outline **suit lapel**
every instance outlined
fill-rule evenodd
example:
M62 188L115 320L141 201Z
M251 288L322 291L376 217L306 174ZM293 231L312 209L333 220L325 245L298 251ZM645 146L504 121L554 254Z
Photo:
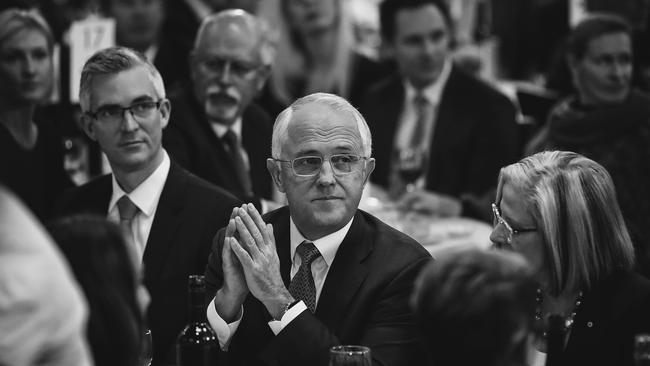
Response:
M317 306L316 315L334 334L338 334L341 321L347 312L347 308L367 276L369 270L363 262L372 250L372 239L368 234L369 230L363 216L357 211L351 228L341 244L326 278Z
M145 250L143 259L145 270L145 279L149 282L158 278L172 246L177 243L174 243L175 233L182 220L178 219L183 207L183 193L186 188L186 177L177 165L172 162L169 173L159 200Z
M277 251L280 263L280 269L282 278L285 285L288 289L290 282L290 271L292 263L290 256L290 234L289 211L287 207L281 209L286 211L281 213L280 214L279 218L273 222L273 227L276 244L276 251Z

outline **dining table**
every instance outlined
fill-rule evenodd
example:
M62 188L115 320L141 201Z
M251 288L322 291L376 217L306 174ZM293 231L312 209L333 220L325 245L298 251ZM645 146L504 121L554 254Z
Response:
M471 218L463 217L444 217L400 209L396 203L381 187L368 183L363 193L359 208L372 214L390 226L408 235L420 243L435 258L439 257L448 253L471 248L488 249L491 245L489 238L492 228L488 223Z

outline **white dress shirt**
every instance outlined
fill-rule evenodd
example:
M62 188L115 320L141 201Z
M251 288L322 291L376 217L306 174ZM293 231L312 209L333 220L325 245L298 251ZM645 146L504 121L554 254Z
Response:
M131 222L136 255L139 260L138 263L141 263L161 194L165 184L170 168L170 160L165 150L163 150L163 160L150 176L148 177L130 193L125 193L113 175L112 180L112 194L108 208L108 219L116 223L120 223L120 217L117 202L123 195L127 195L134 204L138 207L139 211Z
M416 125L418 117L414 105L413 100L418 92L408 81L404 81L405 95L402 112L398 122L397 131L395 138L394 145L397 149L408 148L412 140L412 136L416 129ZM436 81L421 90L422 96L428 101L427 120L432 121L425 126L424 133L425 148L430 152L430 145L441 96L448 80L451 69L451 61L447 60L444 65L439 76Z
M316 308L318 305L320 295L330 267L343 240L347 234L351 226L353 219L351 219L344 227L333 233L316 240L312 241L321 254L321 256L314 260L311 265L311 269L316 291ZM228 346L232 336L238 328L241 318L233 323L228 324L217 314L213 299L207 311L208 320L211 325L217 334L221 348L225 350ZM296 253L296 249L303 241L307 240L300 232L296 226L292 218L290 218L290 253L292 260L292 266L290 272L291 279L296 274L302 262L300 256ZM294 319L308 308L302 300L286 312L280 321L271 321L267 324L276 335ZM243 318L243 309L240 313Z

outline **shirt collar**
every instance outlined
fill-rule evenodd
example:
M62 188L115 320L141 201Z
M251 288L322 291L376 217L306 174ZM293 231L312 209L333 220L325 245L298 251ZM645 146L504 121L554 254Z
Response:
M112 196L109 205L109 213L114 208L117 202L123 195L127 195L143 214L148 217L154 214L156 208L165 183L170 169L170 159L164 149L163 151L163 160L150 176L148 177L129 194L125 193L118 183L113 173L112 179Z
M219 138L223 138L223 137L229 129L233 131L237 137L239 142L241 143L242 129L242 120L239 116L232 125L228 126L220 123L210 123L213 130Z
M450 74L452 66L450 60L446 60L440 73L440 74L436 80L421 90L423 96L430 104L435 105L439 103L443 91ZM405 80L404 82L406 101L411 101L418 91L411 83Z
M344 227L333 233L327 235L319 239L311 241L319 251L326 263L328 267L332 264L334 258L343 240L347 234L350 228L354 218L354 216ZM300 232L296 226L292 218L290 218L290 258L293 260L296 250L299 244L306 240L308 241Z

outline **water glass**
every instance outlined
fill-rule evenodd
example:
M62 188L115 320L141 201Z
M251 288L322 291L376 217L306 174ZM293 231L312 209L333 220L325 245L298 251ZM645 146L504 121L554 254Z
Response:
M330 348L330 359L329 366L371 366L371 353L370 348L364 346L350 345L342 345L338 346L334 346Z

